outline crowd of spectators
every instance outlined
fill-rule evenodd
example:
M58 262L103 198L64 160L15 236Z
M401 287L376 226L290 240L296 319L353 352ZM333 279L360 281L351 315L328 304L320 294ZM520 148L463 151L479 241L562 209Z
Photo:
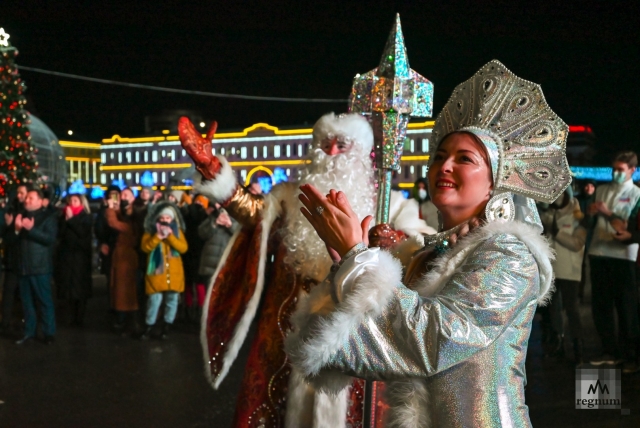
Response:
M55 202L50 189L20 184L11 199L0 206L0 233L3 254L2 297L0 333L16 339L16 344L23 345L40 338L46 345L55 342L56 320L78 328L84 325L88 299L93 295L93 255L98 254L97 270L107 277L110 327L114 333L143 340L151 337L166 339L179 311L185 321L199 323L205 296L205 290L216 268L223 250L238 225L220 205L209 204L208 198L198 195L193 198L182 190L164 193L143 187L136 198L132 189L110 186L102 199L91 204L83 194L72 194Z
M3 206L0 227L3 249L2 333L15 334L17 298L21 300L24 323L18 344L28 343L37 336L38 322L44 343L53 343L56 331L56 296L68 312L61 318L73 326L83 326L88 300L92 294L92 255L94 247L99 256L99 270L107 277L111 327L114 332L144 340L151 337L166 338L177 316L196 323L200 320L207 286L215 272L228 241L240 226L220 205L210 202L206 197L177 191L165 194L144 187L138 196L129 188L109 187L102 201L92 211L84 195L74 194L54 204L49 190L20 185L11 200ZM551 204L539 204L538 208L544 231L556 253L554 265L556 290L548 307L542 309L543 340L547 356L565 358L565 338L570 336L575 364L579 366L587 362L584 353L584 332L580 316L580 306L584 304L585 285L591 283L591 312L601 346L600 354L588 361L593 365L622 363L624 373L637 372L640 341L639 268L638 245L640 241L640 189L631 180L639 162L635 152L621 152L614 158L612 180L601 184L588 180L576 184ZM420 205L420 217L438 229L438 214L429 199L426 180L417 180L412 193ZM253 185L250 192L259 193L260 189ZM162 323L157 322L162 309ZM567 315L566 329L563 312Z

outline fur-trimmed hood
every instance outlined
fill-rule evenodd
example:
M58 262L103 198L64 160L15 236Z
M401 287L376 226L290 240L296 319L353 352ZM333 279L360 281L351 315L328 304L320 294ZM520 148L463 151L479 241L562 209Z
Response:
M161 201L154 204L149 204L147 214L144 220L144 230L148 233L156 233L156 227L155 225L160 214L165 208L171 208L174 212L174 218L180 230L185 231L186 229L186 225L180 210L176 205L168 201Z
M369 153L373 146L373 131L368 121L362 115L353 113L336 115L332 112L324 115L316 122L313 128L313 146L317 148L328 135L340 136L353 138L363 149L364 153Z

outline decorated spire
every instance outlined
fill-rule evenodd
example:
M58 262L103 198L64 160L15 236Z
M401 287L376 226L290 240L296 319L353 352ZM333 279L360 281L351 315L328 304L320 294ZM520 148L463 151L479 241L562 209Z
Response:
M392 171L400 169L400 160L406 136L407 127L410 117L428 117L432 116L433 94L433 83L410 68L399 15L396 15L396 19L387 41L378 67L364 74L355 76L349 101L349 111L369 116L374 133L375 162L379 172L378 210L375 218L378 223L387 223L388 215Z

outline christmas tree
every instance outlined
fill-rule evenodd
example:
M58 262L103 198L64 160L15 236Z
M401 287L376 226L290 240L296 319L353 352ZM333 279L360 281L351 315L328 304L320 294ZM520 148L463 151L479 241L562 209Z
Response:
M26 100L23 94L27 87L21 79L14 61L19 52L9 43L9 35L0 27L0 197L5 197L10 190L23 183L34 183L37 179L37 162L35 156L36 152L30 144L29 120L25 108Z

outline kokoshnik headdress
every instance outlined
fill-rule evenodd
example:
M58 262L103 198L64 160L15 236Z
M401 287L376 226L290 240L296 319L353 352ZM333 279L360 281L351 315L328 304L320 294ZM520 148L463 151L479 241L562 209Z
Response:
M549 108L539 85L517 77L496 59L484 66L472 77L455 88L449 100L437 118L430 140L430 159L434 159L434 155L443 137L454 131L468 131L477 136L486 146L492 168L494 193L487 205L485 213L488 221L517 219L540 226L540 221L533 199L549 203L558 198L571 182L571 175L566 156L566 140L569 127Z

